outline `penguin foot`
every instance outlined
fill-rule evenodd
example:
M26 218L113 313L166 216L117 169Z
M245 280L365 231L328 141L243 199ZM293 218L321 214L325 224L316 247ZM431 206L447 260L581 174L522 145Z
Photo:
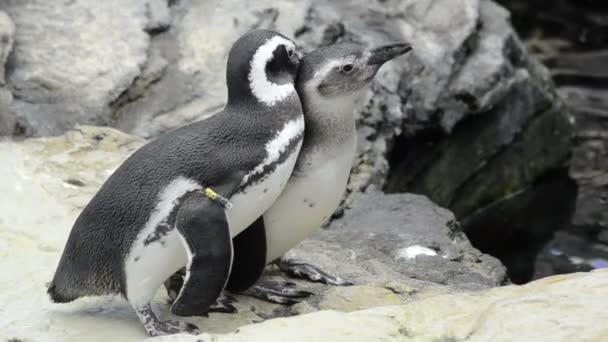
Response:
M195 335L199 333L198 328L195 324L184 322L167 320L169 321L156 321L155 323L148 325L144 325L145 329L149 336L153 337L158 336L168 335L180 333L187 333Z
M292 305L300 302L304 299L314 294L314 293L304 290L299 290L295 288L295 284L290 282L283 282L261 281L260 282L251 287L243 292L243 294L274 303L286 305Z
M164 284L169 298L168 300L168 304L173 304L178 296L179 292L183 285L185 276L185 268L183 268L178 271L174 273L171 277L166 280ZM234 297L227 295L224 290L218 298L215 303L209 307L208 312L235 313L239 312L232 304L238 302Z
M195 307L184 308L183 305L176 307L175 298L170 298L169 301L172 301L173 305L171 309L174 314L181 316L198 316L209 317L209 313L238 313L238 311L234 305L232 304L238 302L234 297L227 295L223 290L220 296L216 299L215 303L208 307L205 311L199 310Z
M160 321L156 316L149 305L136 310L137 315L143 324L148 335L152 337L156 336L171 335L171 334L184 333L196 334L199 332L197 326L191 323L179 321Z
M216 301L216 303L210 306L208 310L209 314L211 312L228 313L232 314L234 313L238 313L238 310L232 304L237 302L236 298L226 295L223 291Z
M238 311L234 305L231 304L238 302L234 297L229 296L224 292L222 292L214 304L209 307L206 314L202 314L200 315L208 317L208 313L214 312L225 313L237 313ZM169 278L165 283L165 287L167 291L168 298L168 304L173 304L175 301L183 284L184 274L183 272L178 271Z
M295 278L305 279L310 281L315 282L338 286L349 286L354 284L339 277L332 275L322 270L318 267L293 259L283 257L275 262L280 270Z
M183 285L185 276L186 275L185 268L182 268L165 281L164 284L169 298L168 303L172 305L175 301Z

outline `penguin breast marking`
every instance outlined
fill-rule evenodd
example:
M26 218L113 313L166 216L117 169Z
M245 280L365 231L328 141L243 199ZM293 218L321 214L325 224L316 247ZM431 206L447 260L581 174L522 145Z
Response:
M136 303L144 303L150 297L150 293L157 290L156 285L162 282L177 270L185 265L188 260L187 250L184 246L181 236L174 227L174 216L179 206L180 199L189 192L200 190L204 187L197 181L183 177L178 177L172 181L159 193L157 202L147 221L138 234L125 260L125 272L128 298ZM274 138L265 144L266 156L257 166L244 176L238 189L230 198L233 207L226 210L231 237L235 236L251 224L258 216L272 205L289 179L301 147L304 129L303 117L299 116L287 123L278 131Z
M268 243L267 260L273 260L281 256L307 237L324 223L333 213L338 206L345 191L355 152L354 135L352 140L333 151L318 151L310 156L310 166L291 177L285 188L271 208L265 212L264 217Z
M161 283L178 269L186 264L187 260L186 252L170 219L172 213L176 211L181 198L189 192L202 189L201 185L194 180L183 177L178 177L172 181L159 193L157 202L147 221L132 244L124 265L126 280L127 297L136 302L141 301L142 305L146 302L150 292L157 290L156 285Z
M227 210L228 219L230 223L231 235L235 236L247 227L258 217L260 212L266 211L275 201L288 181L295 164L302 145L304 130L304 121L303 116L299 116L288 123L265 145L266 153L265 159L244 177L237 191L231 198L233 206Z

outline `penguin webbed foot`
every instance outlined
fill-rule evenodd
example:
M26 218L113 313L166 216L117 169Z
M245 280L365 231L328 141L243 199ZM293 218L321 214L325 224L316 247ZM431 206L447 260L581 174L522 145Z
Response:
M164 282L164 286L167 292L168 298L168 304L173 304L178 296L179 292L183 285L186 272L185 267L176 272L169 278Z
M175 301L183 284L185 275L185 267L172 275L164 284L169 298L168 303L172 305ZM206 311L206 313L218 312L219 313L238 313L238 311L233 304L237 302L236 298L228 295L223 291L217 299L215 303L210 306ZM200 314L204 316L208 316L208 314L202 313Z
M315 294L305 290L299 290L295 288L295 284L290 282L278 282L267 280L262 280L248 289L242 292L243 295L246 295L274 303L286 305L292 305L300 302L306 298Z
M231 304L238 302L235 298L224 293L222 293L218 298L214 304L209 307L208 311L209 313L213 312L220 313L227 313L231 314L238 313L238 311L234 305Z
M274 262L279 268L283 272L294 278L304 279L313 282L321 283L338 286L350 286L354 283L345 280L338 276L336 276L324 271L318 267L295 259L283 257Z
M197 326L191 323L179 321L171 321L173 320L163 321L159 320L154 313L149 305L142 308L136 309L137 315L141 322L142 322L147 333L151 337L168 335L182 333L198 334L199 330Z

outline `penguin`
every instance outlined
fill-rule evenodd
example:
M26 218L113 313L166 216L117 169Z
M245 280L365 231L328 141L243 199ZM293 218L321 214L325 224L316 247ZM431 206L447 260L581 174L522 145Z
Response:
M232 292L245 294L281 304L293 304L310 295L308 291L302 291L277 283L256 284L268 263L276 263L282 271L292 276L333 285L347 286L351 283L337 276L332 275L315 266L297 260L281 257L290 249L306 238L328 220L337 208L345 192L356 151L356 132L354 112L358 102L382 65L388 61L411 51L411 46L405 43L385 45L374 48L366 48L360 45L344 43L320 48L304 56L296 82L296 88L302 102L306 126L303 145L294 170L285 188L274 204L249 227L233 239L234 254L233 267L226 289ZM179 290L180 275L176 274L166 286L170 297Z
M197 326L184 322L159 320L151 308L151 300L167 278L186 265L185 280L170 311L179 316L204 315L222 293L231 271L233 256L232 238L247 228L275 202L288 180L302 145L304 130L303 110L295 86L295 80L303 53L292 40L276 32L265 30L255 30L245 34L235 42L229 52L226 75L228 95L225 108L210 118L182 127L160 136L133 153L107 180L77 218L72 228L56 271L47 291L52 301L63 304L85 296L120 294L129 301L149 336L197 331Z
M235 291L243 291L250 288L262 275L264 267L252 270L247 260L263 259L267 263L276 263L281 270L293 276L334 285L351 285L348 281L323 271L317 267L297 260L281 257L289 250L305 239L329 219L339 205L346 189L352 165L355 158L357 144L354 111L358 102L383 64L410 51L412 47L407 43L391 44L369 49L356 44L345 43L316 49L304 57L296 82L296 88L302 102L306 126L303 145L292 174L285 188L275 203L255 223L233 239L236 253L227 289ZM258 297L281 303L290 303L307 294L290 289L276 289L266 284L248 292ZM265 251L242 247L251 246L250 241L261 240L263 236L266 242Z

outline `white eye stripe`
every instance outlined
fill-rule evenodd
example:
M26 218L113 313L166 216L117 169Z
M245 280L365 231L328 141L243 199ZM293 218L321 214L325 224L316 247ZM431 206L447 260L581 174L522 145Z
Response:
M350 57L338 59L328 61L325 65L316 72L313 77L319 84L331 70L335 68L339 68L338 69L347 64L354 64L354 58Z
M280 36L275 36L258 48L253 57L251 63L251 70L248 76L250 84L250 88L254 96L261 102L271 106L295 93L295 88L293 83L281 84L276 84L268 80L266 73L266 65L273 57L273 53L280 45L284 45L288 51L295 51L295 44L292 42Z

